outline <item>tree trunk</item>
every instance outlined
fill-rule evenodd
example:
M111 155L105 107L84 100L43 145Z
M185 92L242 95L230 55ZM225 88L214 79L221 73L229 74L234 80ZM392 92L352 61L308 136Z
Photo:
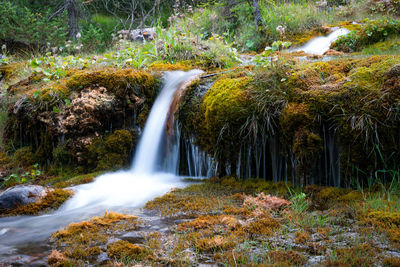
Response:
M253 0L254 17L255 24L257 28L258 29L261 25L262 27L262 22L259 6L258 0Z
M76 7L75 0L65 0L65 4L67 12L68 12L69 24L69 35L70 39L76 39L76 37L78 33L78 24L77 19L78 15L78 11Z

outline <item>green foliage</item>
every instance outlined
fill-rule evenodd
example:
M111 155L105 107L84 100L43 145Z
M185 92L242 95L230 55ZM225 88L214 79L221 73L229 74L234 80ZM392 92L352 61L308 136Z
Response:
M288 186L288 190L290 195L291 209L297 214L301 214L307 211L310 205L310 201L307 198L306 194L302 192L296 192L295 190L291 189Z
M346 35L340 37L336 40L332 46L334 48L346 52L351 52L358 51L367 46L373 44L384 41L389 37L400 33L400 21L389 18L378 20L366 20L364 25L358 30L353 31Z
M13 40L17 42L21 42L29 45L37 49L41 46L47 46L47 42L52 46L56 46L64 42L67 31L65 17L55 18L49 20L49 11L35 12L26 7L20 6L13 1L2 1L0 8L0 12L3 16L0 16L0 39L7 40Z
M106 45L105 41L103 40L104 36L103 30L97 27L93 24L90 24L82 30L82 40L83 49L86 51L102 51L105 49Z
M39 169L39 164L34 164L29 170L21 174L15 173L12 174L6 177L2 183L0 184L0 188L5 188L13 185L26 183L35 181L40 177L42 173Z
M217 5L196 10L193 15L184 19L176 21L174 25L184 30L188 29L203 39L207 39L216 34L222 36L240 50L245 51L249 50L258 51L263 48L267 44L271 44L276 40L293 40L300 34L316 28L331 20L331 14L324 11L320 11L313 3L304 1L285 3L271 3L271 1L260 1L261 16L263 23L260 28L255 27L253 17L253 9L247 2L242 1L230 9L224 5ZM277 31L278 26L284 27L285 31L282 34Z

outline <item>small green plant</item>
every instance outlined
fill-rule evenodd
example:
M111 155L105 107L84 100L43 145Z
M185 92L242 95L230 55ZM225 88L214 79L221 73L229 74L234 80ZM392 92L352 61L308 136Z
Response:
M14 173L10 175L5 178L1 185L1 187L7 187L10 185L17 184L21 184L29 182L32 182L36 180L40 177L42 173L39 169L39 164L35 163L30 170L25 172L21 174Z
M309 207L310 203L305 193L301 192L297 192L292 189L291 190L288 186L288 191L290 195L291 208L296 214L300 214L306 211Z

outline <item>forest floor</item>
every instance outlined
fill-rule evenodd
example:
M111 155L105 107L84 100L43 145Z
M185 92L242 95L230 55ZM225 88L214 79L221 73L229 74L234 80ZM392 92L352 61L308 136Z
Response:
M147 203L143 212L149 215L148 219L108 212L102 217L95 217L86 222L74 223L52 235L51 239L53 250L48 259L48 263L53 266L71 266L91 264L98 264L112 266L130 266L134 265L155 266L330 266L400 266L400 204L398 196L389 188L375 186L363 191L319 186L308 186L301 190L291 188L289 184L267 182L260 180L251 180L240 182L232 178L227 177L222 179L214 179L195 182L183 189L173 189L166 194Z

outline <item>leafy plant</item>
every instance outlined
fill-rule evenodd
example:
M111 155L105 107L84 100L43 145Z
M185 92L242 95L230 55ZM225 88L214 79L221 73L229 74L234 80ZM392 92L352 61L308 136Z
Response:
M36 180L40 177L42 173L39 169L39 164L34 164L30 170L25 172L21 174L14 173L10 175L5 178L1 185L1 187L6 187L10 185L17 184L24 184L22 183L32 182Z
M291 208L296 214L300 214L306 211L309 207L310 203L305 193L301 192L296 192L295 190L291 189L288 186L288 191L290 195Z

